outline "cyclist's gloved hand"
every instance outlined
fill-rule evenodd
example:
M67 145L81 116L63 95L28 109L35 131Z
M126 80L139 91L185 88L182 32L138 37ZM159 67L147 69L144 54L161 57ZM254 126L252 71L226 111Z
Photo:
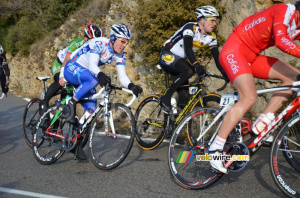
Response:
M130 83L128 86L129 89L132 90L133 94L134 93L137 98L139 94L143 92L143 91L142 87L141 87L137 85L132 84L134 83Z
M102 72L99 72L97 76L98 77L100 86L102 87L106 86L106 85L111 83L111 81L110 77L109 77Z
M195 70L195 71L198 75L199 76L200 76L206 73L205 68L202 66L197 62L194 66Z

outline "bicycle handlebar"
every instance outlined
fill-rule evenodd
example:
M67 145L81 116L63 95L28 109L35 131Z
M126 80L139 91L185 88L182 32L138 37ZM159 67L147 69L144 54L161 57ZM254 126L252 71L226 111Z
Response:
M213 73L206 72L204 75L200 76L197 77L193 82L189 83L191 85L199 81L201 81L206 77L212 77L224 80L225 82L223 86L221 88L217 89L218 92L224 90L226 87L228 83L229 82L226 82L224 77L219 75L211 74Z
M122 91L133 95L132 99L126 104L124 104L128 107L131 106L134 101L136 98L136 97L131 90L124 88L115 86L114 84L111 84L107 86L101 88L97 93L90 97L82 99L83 100L92 99L96 99L103 98L104 94L102 93L105 91L109 91L111 89L115 89L120 90Z

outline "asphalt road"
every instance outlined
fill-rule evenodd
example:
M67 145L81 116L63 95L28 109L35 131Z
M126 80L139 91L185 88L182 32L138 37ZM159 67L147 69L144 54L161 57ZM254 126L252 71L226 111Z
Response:
M269 148L261 148L251 159L246 168L239 172L232 172L225 176L217 183L208 189L202 190L186 190L176 184L172 179L168 166L167 152L168 144L164 143L154 150L150 151L146 151L139 149L135 143L131 152L124 162L120 166L113 170L109 171L103 171L98 169L88 160L84 162L79 162L73 159L72 154L67 153L55 163L51 165L42 165L37 162L34 157L32 151L26 144L23 138L22 131L22 117L25 106L27 102L21 97L17 97L10 92L8 97L0 101L0 197L8 198L39 197L72 197L76 198L83 197L172 197L277 197L283 197L283 195L277 187L271 177L269 167ZM88 154L87 147L85 149L86 156Z

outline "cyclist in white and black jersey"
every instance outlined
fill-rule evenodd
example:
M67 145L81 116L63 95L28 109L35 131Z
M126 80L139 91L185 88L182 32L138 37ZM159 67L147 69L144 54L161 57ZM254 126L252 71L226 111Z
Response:
M170 101L171 97L177 89L179 95L178 107L185 107L188 97L188 90L184 88L182 89L178 89L181 85L188 83L188 79L192 77L194 73L201 75L205 73L204 67L200 65L195 56L195 53L205 46L209 46L217 67L225 78L228 79L218 60L219 53L216 36L213 32L216 26L216 22L219 16L218 10L211 6L203 6L196 9L197 22L190 22L181 27L171 38L166 41L160 55L160 60L159 62L161 66L165 71L170 73L173 83L169 88L165 95L161 97L160 103L164 107L165 111L169 111L171 106Z
M72 53L71 59L67 64L64 70L64 76L67 81L77 87L78 87L76 93L70 101L68 105L72 114L65 119L69 122L74 122L74 115L76 103L81 99L87 97L96 93L95 87L99 84L103 87L111 82L110 77L103 73L99 67L111 63L115 60L118 76L120 81L123 86L132 90L135 95L139 94L143 91L141 87L133 84L128 77L126 73L126 68L125 66L126 58L124 50L131 38L131 31L125 24L116 24L111 27L109 39L102 37L92 39L85 43L83 46ZM89 111L91 114L96 108L97 101L95 99L82 102L84 107L84 111Z

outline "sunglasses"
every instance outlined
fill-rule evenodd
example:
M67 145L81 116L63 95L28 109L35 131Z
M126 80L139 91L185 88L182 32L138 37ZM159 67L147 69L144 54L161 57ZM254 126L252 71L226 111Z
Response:
M128 41L120 39L117 39L121 42L121 44L126 45L130 42Z
M207 21L212 21L213 23L217 23L217 19L213 18L206 18Z

